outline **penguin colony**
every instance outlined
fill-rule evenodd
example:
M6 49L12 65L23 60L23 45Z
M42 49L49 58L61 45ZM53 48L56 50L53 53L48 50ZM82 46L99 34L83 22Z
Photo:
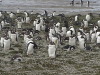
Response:
M93 50L92 46L100 47L100 19L94 22L90 22L93 20L91 19L95 19L91 13L87 14L84 18L80 20L80 18L83 16L79 14L77 15L72 16L74 17L67 17L63 14L56 14L56 11L55 11L50 15L48 15L48 13L45 9L44 14L36 13L35 15L34 12L29 13L29 12L24 11L20 11L20 9L19 8L16 12L12 12L2 11L0 13L0 31L1 33L0 45L2 49L2 50L6 52L12 48L12 45L19 45L19 42L22 42L23 52L25 52L26 55L34 55L37 50L41 49L41 48L46 46L46 49L50 58L55 58L56 56L56 51L59 49L68 51L80 49L81 50ZM41 40L46 40L44 41L48 44L44 45L43 43L45 42L42 42L42 46L40 43L37 42ZM14 56L11 60L15 61L14 60L20 57L21 56L15 55L15 59ZM42 33L42 36L38 36L41 35ZM17 59L20 60L21 62L21 59Z

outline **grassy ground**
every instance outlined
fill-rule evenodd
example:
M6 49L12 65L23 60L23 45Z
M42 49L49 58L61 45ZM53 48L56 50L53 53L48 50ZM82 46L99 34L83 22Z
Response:
M65 51L61 48L62 46L58 48L56 54L56 58L52 59L48 57L48 55L47 42L45 41L44 34L45 34L44 32L40 32L40 34L33 37L39 36L42 37L42 40L39 40L37 43L37 44L42 47L40 49L36 49L36 51L33 55L27 56L26 55L24 52L25 51L25 47L23 45L23 37L19 37L19 42L16 44L11 46L11 49L6 52L5 53L1 47L0 49L0 75L100 75L100 49L94 46L93 51L90 51L80 50L77 46L76 50L72 51ZM11 57L16 54L21 55L23 59L23 61L21 62L14 62L13 65L10 61ZM100 17L96 15L95 15L91 22L95 22L100 19ZM75 17L73 16L66 16L68 17L67 19L71 18L72 19ZM81 20L86 16L82 15L80 19ZM30 23L29 25L31 25L27 27L32 27L32 23ZM26 29L27 25L24 24L23 24ZM59 17L55 17L57 18L58 21L59 19ZM35 19L31 16L33 20ZM17 14L17 16L19 15L21 14ZM91 46L94 44L90 44ZM76 28L78 27L76 26L75 26ZM68 42L63 42L66 43ZM35 15L34 16L35 18Z

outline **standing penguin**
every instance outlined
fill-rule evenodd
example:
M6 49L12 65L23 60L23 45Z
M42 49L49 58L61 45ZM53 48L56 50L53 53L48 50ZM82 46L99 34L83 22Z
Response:
M20 9L18 7L17 12L18 13L20 13Z
M9 14L10 18L14 18L14 13L10 12L12 13Z
M100 28L100 21L99 19L97 23L98 25Z
M1 18L3 14L1 13L3 12L0 12L0 16Z
M87 28L88 26L88 21L83 20L84 26L84 28Z
M28 15L26 18L26 23L30 23L30 17Z
M4 46L3 44L4 50L5 51L10 49L11 41L10 43L10 38L9 37L5 37L4 42Z
M11 40L12 43L15 44L16 44L18 40L17 35L15 31L12 31L10 36Z
M96 39L96 32L94 30L91 34L91 43L95 43Z
M66 27L62 27L62 34L65 35L66 35L67 29Z
M86 45L85 40L85 39L82 35L79 39L79 48L83 50L84 50Z
M60 32L60 30L59 26L55 26L55 32L58 33Z
M73 35L73 31L72 30L69 30L68 32L67 30L66 37L69 37Z
M59 43L59 39L55 36L52 37L52 43L53 41L56 46L57 49Z
M94 26L93 30L96 32L97 31L99 27L98 26Z
M97 38L97 42L96 40L97 46L99 46L100 48L100 33Z
M33 39L31 35L28 35L28 37L26 37L25 44L27 45L29 41L32 41Z
M86 16L86 20L89 21L91 20L91 17L88 13Z
M34 26L36 26L36 24L37 24L39 20L37 19L35 19L33 23Z
M76 15L75 18L75 22L79 21L78 20L78 15Z
M100 33L100 30L97 30L96 35L96 39Z
M41 31L41 27L40 22L38 22L35 27L35 30Z
M4 42L5 36L3 36L5 35L1 36L0 43L2 48L4 44Z
M50 58L55 58L56 56L56 47L54 43L53 42L49 42L51 43L48 45L48 54Z
M56 11L53 11L52 15L53 17L56 16Z
M34 50L34 45L33 41L28 41L27 48L27 55L29 55L33 54Z
M75 35L73 35L69 37L69 45L72 46L76 46L76 39Z
M5 25L5 21L1 21L1 27L2 29Z
M87 30L84 34L85 34L87 42L88 41L90 41L90 34Z
M17 28L22 28L22 23L23 22L19 21L17 23Z

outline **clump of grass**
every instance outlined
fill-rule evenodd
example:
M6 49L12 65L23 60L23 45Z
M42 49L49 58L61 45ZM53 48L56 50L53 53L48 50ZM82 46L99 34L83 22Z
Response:
M18 44L15 44L14 47L22 47Z

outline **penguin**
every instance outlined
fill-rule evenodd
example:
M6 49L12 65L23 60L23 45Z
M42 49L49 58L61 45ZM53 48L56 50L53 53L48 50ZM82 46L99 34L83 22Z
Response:
M0 13L0 17L4 16L3 15L1 11Z
M79 39L79 48L83 50L85 49L86 45L85 39L82 35Z
M52 15L53 17L56 16L56 11L53 11Z
M1 47L3 47L4 43L5 36L3 36L5 35L1 36L0 43Z
M18 29L22 28L22 22L20 21L17 22L17 27Z
M75 46L67 45L63 47L63 49L69 51L77 49L75 47Z
M75 28L72 26L68 27L70 28L70 31L71 29L73 33L72 33L74 36L75 32Z
M56 44L55 46L54 42L50 42L50 44L48 46L48 54L50 58L55 58L56 56Z
M94 26L93 29L95 32L97 31L99 27L98 26Z
M34 45L33 41L28 41L27 48L27 55L30 55L34 53Z
M26 19L26 23L30 23L30 17L27 16Z
M75 35L73 35L69 37L69 45L74 46L76 46L76 39Z
M20 13L20 9L18 7L17 12L18 13Z
M68 32L67 30L66 37L69 37L73 35L73 31L72 30L69 30Z
M8 30L8 36L11 37L11 30Z
M58 22L57 21L56 26L60 27L60 22Z
M41 30L45 31L46 26L45 23L41 26Z
M28 13L25 11L24 10L25 17L28 17Z
M14 13L12 12L9 14L10 18L14 18Z
M55 30L52 28L50 28L49 33L54 34L55 34Z
M66 35L67 29L66 27L62 27L61 31L62 29L62 34L65 35Z
M89 21L91 20L91 17L88 13L86 16L86 20Z
M97 37L96 43L99 45L100 48L100 33Z
M76 15L75 18L75 22L79 21L78 20L78 15Z
M87 28L88 26L88 21L83 20L84 26L84 28Z
M33 39L31 35L29 35L26 37L25 44L27 45L29 41L32 41Z
M77 31L77 36L79 36L83 34L84 33L80 30Z
M37 24L39 20L37 19L35 19L33 23L33 26L37 26L35 25Z
M10 36L11 40L12 43L15 44L19 41L18 40L17 35L15 31L12 31Z
M90 41L90 33L88 32L83 33L85 34L87 42L88 41Z
M10 61L13 63L16 62L22 62L23 59L22 58L20 55L15 55L13 56L12 56Z
M100 27L100 20L97 21L98 27Z
M59 40L56 36L53 36L52 39L52 43L53 41L56 46L56 48L58 48Z
M81 27L78 29L82 32L84 32L84 31L83 27Z
M94 30L91 34L91 43L95 43L96 41L96 32Z
M58 33L60 32L60 30L59 26L55 26L55 32Z
M44 21L43 17L40 17L40 26L43 26L44 22Z
M100 33L99 29L96 33L96 39Z
M38 22L35 27L35 30L41 31L41 26L39 22Z
M4 50L4 51L9 50L11 45L10 39L7 35L7 37L5 37L3 46Z
M5 21L1 21L1 27L3 28L5 25Z
M26 43L26 39L29 35L29 32L26 31L24 34L24 43Z

